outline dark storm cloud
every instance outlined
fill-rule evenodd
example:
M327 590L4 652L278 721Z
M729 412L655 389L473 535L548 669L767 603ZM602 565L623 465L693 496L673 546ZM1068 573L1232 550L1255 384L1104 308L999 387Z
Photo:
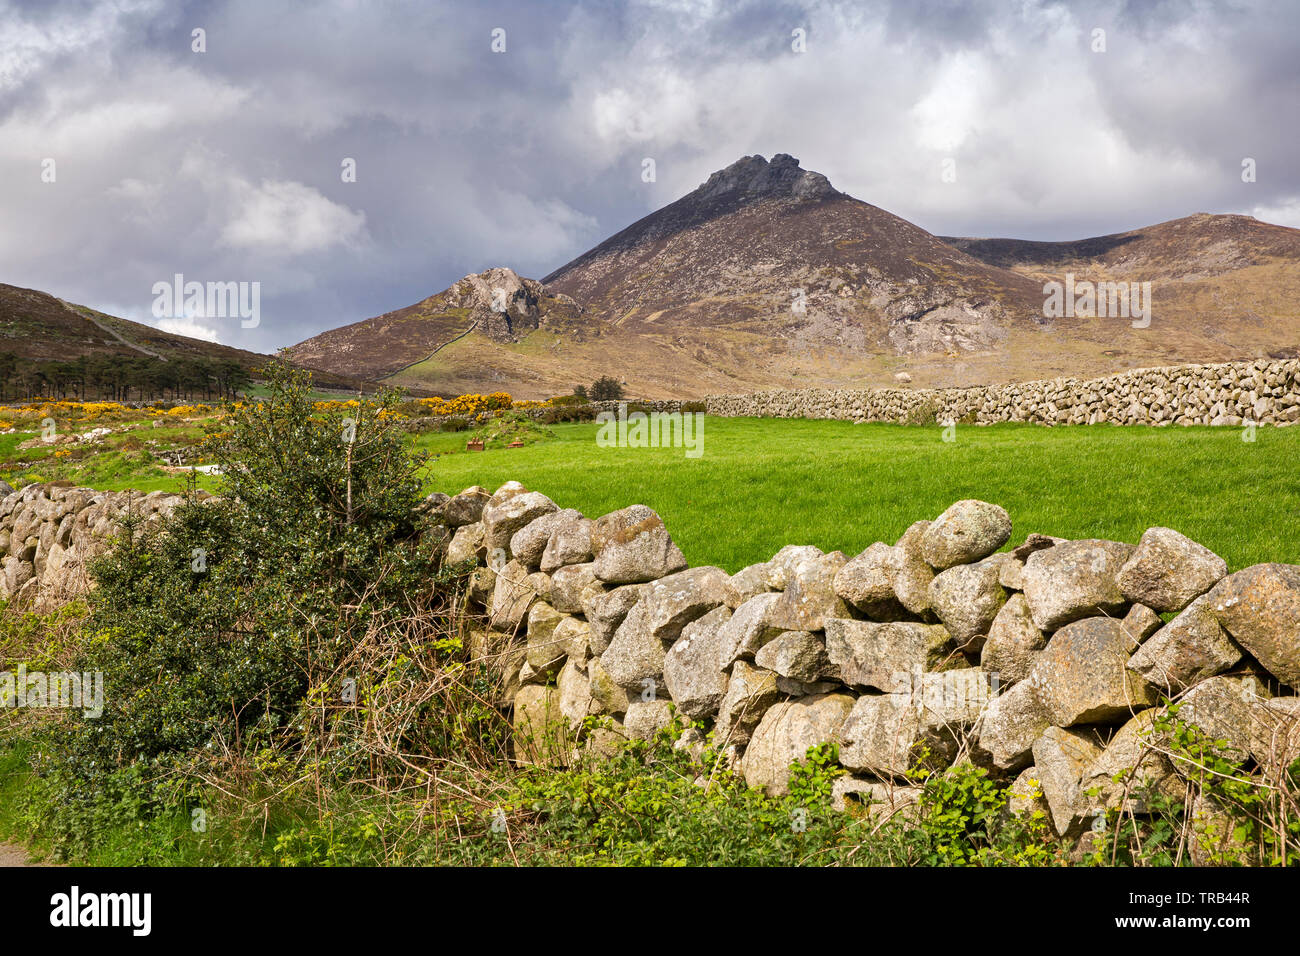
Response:
M501 264L536 277L694 186L743 154L791 152L842 189L940 233L1072 238L1138 226L1198 211L1239 211L1300 225L1300 164L1296 164L1296 11L1286 4L1110 3L766 3L689 0L480 3L121 2L0 2L1 279L150 322L151 287L179 272L199 281L261 281L262 325L248 330L231 320L197 315L169 326L262 351L421 299L470 272ZM1258 161L1258 183L1241 183L1241 161ZM357 182L340 180L343 158L357 161ZM206 30L207 53L190 51L195 28ZM506 53L489 50L495 28L505 29ZM46 158L57 162L57 182L40 180ZM1106 30L1106 52L1092 51L1093 29ZM945 159L955 163L956 182L940 178ZM791 48L795 29L806 37L806 53ZM655 163L654 182L641 178L646 159Z

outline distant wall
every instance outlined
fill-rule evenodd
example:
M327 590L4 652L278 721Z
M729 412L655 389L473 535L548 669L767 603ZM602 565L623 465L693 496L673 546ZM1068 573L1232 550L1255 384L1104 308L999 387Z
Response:
M1068 378L966 388L928 389L897 388L780 390L747 395L711 396L707 399L708 414L728 417L749 416L895 422L1032 422L1042 424L1240 425L1246 423L1285 425L1300 421L1300 360L1255 361L1135 370L1090 380Z

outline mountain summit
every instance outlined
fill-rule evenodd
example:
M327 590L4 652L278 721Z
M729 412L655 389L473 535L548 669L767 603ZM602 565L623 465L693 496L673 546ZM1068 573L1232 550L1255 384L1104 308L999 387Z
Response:
M1042 295L1022 277L968 256L901 218L835 190L824 175L802 169L795 158L780 153L769 163L760 156L746 157L712 175L696 190L628 227L545 278L544 283L621 325L653 334L647 325L710 331L723 338L762 330L784 345L793 341L801 347L840 347L861 351L893 346L906 351L992 348L1003 338L1002 322L1015 314L1028 322Z
M737 194L742 197L791 197L797 199L817 199L839 194L822 174L801 169L797 159L781 152L769 162L760 155L743 157L724 169L712 173L707 181L687 197L701 201Z

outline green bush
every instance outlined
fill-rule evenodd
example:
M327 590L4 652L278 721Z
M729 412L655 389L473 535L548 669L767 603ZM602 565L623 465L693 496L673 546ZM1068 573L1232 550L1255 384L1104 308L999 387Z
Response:
M222 467L222 497L204 502L194 493L155 529L128 513L115 546L91 567L95 582L84 654L76 669L103 672L107 694L102 718L69 720L56 729L55 759L83 796L132 766L160 772L220 755L256 752L263 747L320 748L347 773L349 725L363 722L352 708L332 708L344 676L338 669L370 635L418 620L436 624L456 575L440 569L435 545L418 534L421 458L410 452L397 422L383 416L398 400L395 392L339 413L314 412L307 375L277 364L268 369L268 396L211 426L205 453Z
M547 425L565 422L589 422L595 420L596 412L588 403L580 405L569 405L544 409L536 420Z
M614 401L621 400L624 396L624 390L622 384L615 378L608 376L601 376L591 387L588 393L592 401Z

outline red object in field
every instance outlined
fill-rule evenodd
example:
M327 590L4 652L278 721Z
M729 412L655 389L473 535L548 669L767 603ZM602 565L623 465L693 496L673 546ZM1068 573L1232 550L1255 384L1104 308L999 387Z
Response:
M510 448L524 447L524 443L521 439L516 441L508 444L507 447Z
M474 440L467 442L466 451L484 451L484 443L479 440Z

